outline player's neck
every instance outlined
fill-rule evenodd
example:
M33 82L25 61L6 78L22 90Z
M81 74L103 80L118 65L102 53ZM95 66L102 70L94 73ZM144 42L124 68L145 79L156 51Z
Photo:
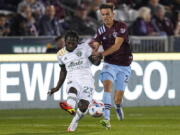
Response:
M76 46L77 47L72 50L70 50L67 48L65 49L69 52L72 52L78 47Z
M113 20L111 23L105 24L106 27L111 28L113 26L114 22Z

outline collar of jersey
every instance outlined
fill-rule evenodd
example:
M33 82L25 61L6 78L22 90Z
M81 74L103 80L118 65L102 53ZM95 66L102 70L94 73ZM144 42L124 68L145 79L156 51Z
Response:
M73 51L69 51L65 48L67 47L64 47L67 52L70 53L75 51L78 47L78 44L77 46Z
M111 28L107 27L104 23L103 25L104 25L106 29L110 29L114 26L117 21L115 20L113 20L113 26L112 24Z

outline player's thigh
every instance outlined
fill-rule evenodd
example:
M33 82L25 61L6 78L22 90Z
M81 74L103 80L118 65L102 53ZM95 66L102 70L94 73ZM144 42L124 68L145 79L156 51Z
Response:
M106 92L112 92L113 82L110 80L105 80L101 83L103 83L105 93Z
M100 79L103 84L104 88L104 91L109 92L113 91L112 90L113 84L116 78L116 72L113 67L113 65L105 63L102 70L100 74Z

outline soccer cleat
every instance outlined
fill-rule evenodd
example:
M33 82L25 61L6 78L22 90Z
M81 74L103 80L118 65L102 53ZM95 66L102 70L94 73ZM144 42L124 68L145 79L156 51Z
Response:
M60 102L59 105L62 109L66 111L72 115L75 115L76 112L74 108L72 108L69 104L68 106L67 102Z
M110 121L108 120L102 120L101 119L100 124L107 129L110 129L111 127Z
M124 115L123 108L121 106L120 109L116 109L116 113L118 120L123 120L124 119Z
M67 131L70 132L74 132L76 129L78 125L78 123L76 122L71 122L71 123L68 128Z

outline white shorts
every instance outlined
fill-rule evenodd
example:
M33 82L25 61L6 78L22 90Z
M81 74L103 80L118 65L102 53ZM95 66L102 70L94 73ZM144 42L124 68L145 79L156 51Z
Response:
M69 79L67 82L67 94L69 90L72 86L73 87L77 90L77 94L78 100L82 99L86 100L90 102L92 101L93 93L95 92L94 81L93 79L83 80L84 79L79 80L81 79Z

